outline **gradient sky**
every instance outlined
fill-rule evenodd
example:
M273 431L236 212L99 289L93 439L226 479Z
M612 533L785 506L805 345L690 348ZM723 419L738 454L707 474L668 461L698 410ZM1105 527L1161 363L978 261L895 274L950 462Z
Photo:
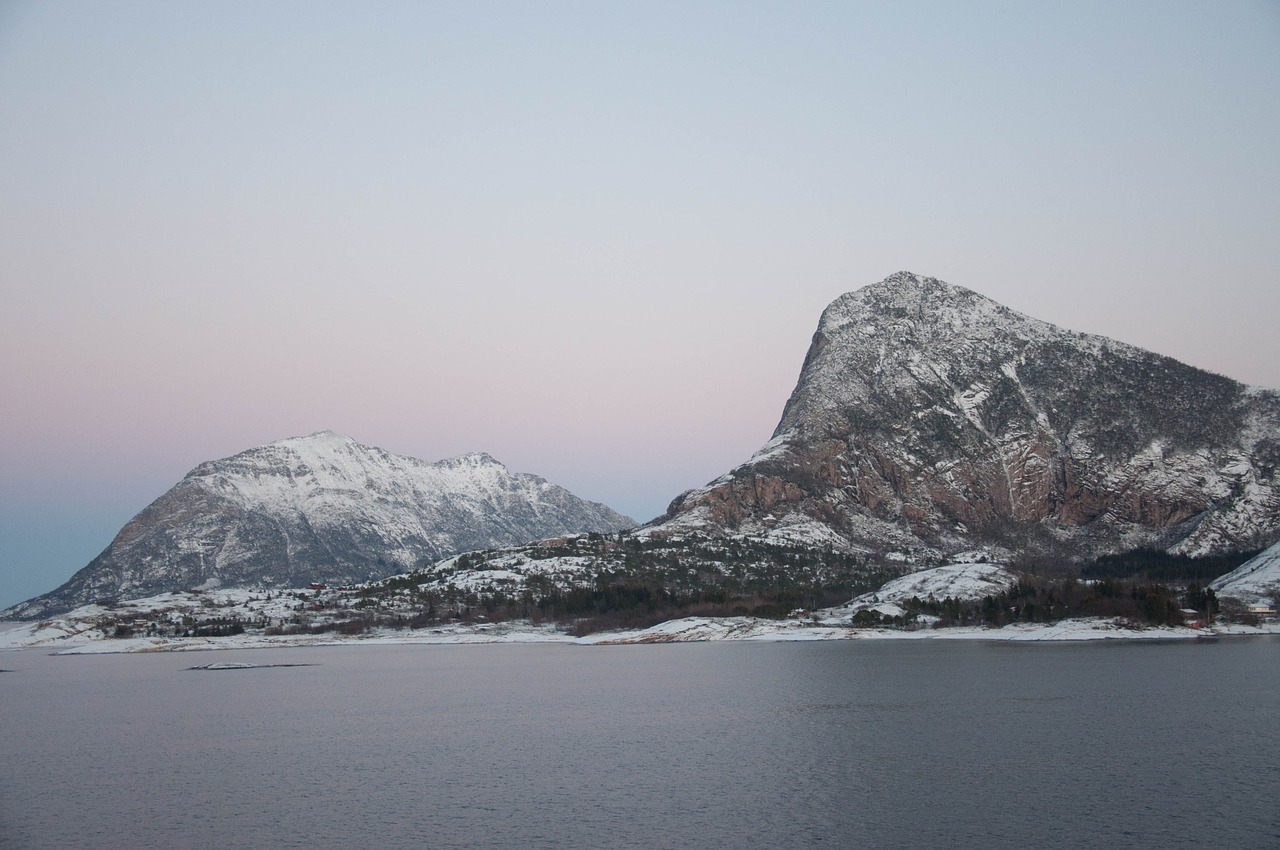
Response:
M427 461L479 449L643 520L750 455L775 427L823 306L842 293L906 268L974 289L1039 319L1121 339L1248 382L1280 388L1280 2L1253 2L517 3L0 2L0 607L54 588L104 548L121 525L198 463L280 438L326 429Z

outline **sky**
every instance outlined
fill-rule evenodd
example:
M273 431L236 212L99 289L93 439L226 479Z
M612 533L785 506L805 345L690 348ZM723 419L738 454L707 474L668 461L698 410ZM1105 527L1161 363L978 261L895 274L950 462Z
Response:
M329 429L399 454L435 460L478 449L642 520L744 460L771 436L823 307L839 295L906 269L968 287L1038 319L1123 340L1247 382L1280 389L1280 6L1275 0L1120 2L342 2L0 2L0 607L55 588L102 550L125 522L199 463L279 439Z

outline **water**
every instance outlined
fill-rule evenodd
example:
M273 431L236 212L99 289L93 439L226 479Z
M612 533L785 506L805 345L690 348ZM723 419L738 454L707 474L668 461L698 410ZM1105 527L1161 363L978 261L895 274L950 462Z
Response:
M891 847L1080 848L1280 847L1280 639L1031 646L954 642L857 642L589 647L557 645L349 647L90 657L51 657L30 651L0 655L0 844L1 848L248 847L612 848ZM317 665L199 672L186 667L218 661Z

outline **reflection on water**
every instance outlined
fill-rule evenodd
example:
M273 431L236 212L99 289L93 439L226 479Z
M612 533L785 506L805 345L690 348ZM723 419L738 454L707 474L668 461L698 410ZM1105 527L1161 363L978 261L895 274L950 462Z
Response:
M218 653L55 658L31 652L5 654L0 694L0 847L473 847L622 848L809 847L1178 848L1211 844L1239 848L1280 846L1275 800L1280 799L1280 640L1260 639L1202 644L1029 646L951 642L626 646L339 647ZM192 662L256 665L252 672L192 676Z

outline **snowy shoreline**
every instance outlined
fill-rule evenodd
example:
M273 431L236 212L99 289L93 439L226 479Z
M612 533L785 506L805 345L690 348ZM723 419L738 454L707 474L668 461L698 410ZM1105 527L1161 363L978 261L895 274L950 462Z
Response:
M1280 623L1267 623L1259 626L1225 625L1209 629L1182 627L1139 628L1110 620L1068 620L1050 624L1014 624L999 628L965 627L923 628L913 630L868 628L797 621L776 621L745 617L723 618L695 618L671 620L646 629L603 632L578 638L549 626L522 622L444 626L413 630L376 629L362 635L239 635L223 637L141 637L102 639L73 634L43 635L36 624L21 624L0 633L0 650L45 649L56 655L71 655L170 652L322 646L468 645L529 643L595 646L722 641L787 642L837 640L972 640L1002 642L1046 642L1061 643L1106 640L1188 640L1280 634Z
M968 560L904 575L841 606L794 614L783 620L747 616L678 618L646 628L600 632L578 637L549 622L536 624L528 620L470 623L457 622L402 628L359 621L360 630L345 634L335 627L361 609L347 591L327 589L273 593L249 588L229 588L201 592L168 593L114 605L85 605L61 616L36 622L0 623L0 650L45 649L55 654L105 654L348 645L444 645L510 643L553 643L591 646L720 641L789 642L831 640L976 640L1002 642L1071 642L1109 640L1180 640L1280 634L1280 624L1273 615L1252 626L1224 622L1207 629L1188 626L1142 626L1120 618L1074 618L1051 623L1017 622L998 627L951 625L938 627L939 617L923 613L909 615L908 606L920 600L988 600L1017 585L1019 578L998 564ZM295 621L299 614L324 616L321 629L296 629L291 633L267 626ZM220 629L199 635L199 625ZM413 608L400 609L401 625ZM234 626L239 633L221 630Z

